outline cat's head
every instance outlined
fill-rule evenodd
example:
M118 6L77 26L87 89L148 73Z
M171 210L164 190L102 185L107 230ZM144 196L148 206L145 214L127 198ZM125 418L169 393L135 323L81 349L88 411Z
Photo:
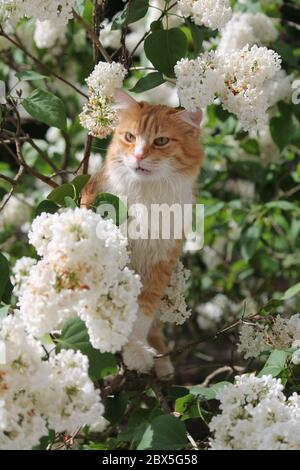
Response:
M143 102L139 103L122 91L116 91L116 106L119 116L119 123L115 132L109 155L114 164L121 165L126 175L138 180L154 180L171 177L175 173L179 173L193 176L198 173L202 158L202 153L199 142L199 129L202 116L201 110L193 113L161 105L153 105Z

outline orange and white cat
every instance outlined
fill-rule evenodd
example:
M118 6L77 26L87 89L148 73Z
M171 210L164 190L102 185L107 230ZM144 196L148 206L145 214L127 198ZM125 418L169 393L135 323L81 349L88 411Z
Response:
M160 105L153 105L143 102L139 103L124 92L116 91L116 99L119 116L119 122L110 145L105 162L99 172L91 178L82 195L81 206L90 206L99 192L109 192L118 196L127 198L127 204L142 204L149 208L153 204L192 204L194 200L193 190L201 165L203 154L199 143L200 125L202 114L200 110L194 113ZM129 369L147 373L154 365L157 375L162 378L166 378L173 374L173 368L168 356L154 359L157 353L163 354L167 352L163 337L160 321L156 318L161 299L169 283L172 272L180 255L182 242L173 238L167 240L160 238L159 239L129 239L129 246L131 253L131 267L140 274L143 286L139 299L139 310L136 322L128 342L123 349L123 361ZM141 216L140 224L145 222Z

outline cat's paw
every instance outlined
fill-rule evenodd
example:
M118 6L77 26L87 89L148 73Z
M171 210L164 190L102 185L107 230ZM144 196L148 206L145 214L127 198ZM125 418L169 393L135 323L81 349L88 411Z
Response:
M173 379L174 375L174 368L172 363L169 357L165 356L167 357L163 357L155 359L154 364L156 374L159 379L163 381L168 381Z
M153 368L154 362L154 358L156 355L156 351L144 342L136 340L132 340L123 347L123 359L124 363L129 370L135 370L142 373L147 373Z

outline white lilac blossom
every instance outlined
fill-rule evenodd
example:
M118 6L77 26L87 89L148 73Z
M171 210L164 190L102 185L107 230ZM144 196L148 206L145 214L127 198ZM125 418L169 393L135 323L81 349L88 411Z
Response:
M62 432L66 430L70 433L74 433L79 428L87 424L102 423L102 430L105 426L105 422L103 417L104 407L100 401L99 394L95 389L92 382L89 378L88 373L89 362L88 357L79 351L67 350L62 350L60 353L50 358L49 362L50 368L49 380L48 384L50 397L52 395L53 399L48 402L46 410L48 417L48 425L50 429L54 429L58 432ZM99 431L101 426L98 426Z
M100 168L103 162L103 158L101 154L99 153L91 152L90 156L89 165L89 173L91 174L95 174ZM78 162L81 163L84 157L84 152L80 151L75 153L75 157Z
M65 40L66 25L55 20L54 19L42 21L37 20L36 22L34 34L34 39L35 43L38 48L43 48L47 49L51 48L58 42L62 44Z
M27 257L24 256L17 260L13 268L12 272L11 281L14 287L13 293L18 297L21 294L24 283L28 277L31 269L37 262L37 260L33 258Z
M25 199L24 201L15 196L12 196L7 203L4 208L1 212L0 225L0 232L4 230L8 227L12 227L15 229L19 229L29 220L30 216L30 201Z
M184 266L181 261L179 261L176 268L173 272L171 278L170 283L161 301L160 308L160 320L164 322L170 322L179 325L183 324L191 315L191 310L187 306L185 298L185 294L187 289L187 282L190 277L190 271L184 268Z
M212 29L220 29L231 19L232 15L232 11L228 0L179 0L178 3L179 10L182 15L186 17L191 17L194 23L198 25L203 25L208 27Z
M175 65L175 72L177 79L177 83L176 84L178 96L182 106L191 111L195 111L199 108L205 107L213 102L216 96L216 94L221 93L224 83L219 68L217 58L214 52L205 52L195 59L182 59Z
M11 315L1 321L0 328L0 338L5 344L5 363L0 365L0 450L12 449L17 450L24 449L28 449L38 444L40 437L48 434L45 420L40 412L36 410L36 398L39 391L39 387L46 382L47 374L46 367L42 367L42 353L40 345L27 337L22 324L20 320L14 316Z
M221 54L228 54L232 51L244 48L246 45L251 46L255 44L260 45L267 45L275 41L279 35L274 20L264 14L258 13L247 13L235 12L231 19L220 32L220 39L217 50Z
M300 318L299 313L288 318L284 318L279 315L274 318L266 319L265 322L258 322L252 325L246 324L241 325L238 349L243 354L246 359L258 357L261 353L269 351L273 349L284 349L292 347L294 342L300 340Z
M0 0L0 23L8 23L14 25L16 25L20 19L24 17L28 18L32 17L41 21L50 20L55 20L60 23L63 24L67 23L73 16L72 10L76 0Z
M239 304L237 304L232 301L226 296L222 294L218 294L208 302L200 304L196 307L196 311L198 314L197 321L201 329L205 330L208 329L216 329L225 321L229 322L235 319L238 312L241 308Z
M121 64L113 62L114 63L99 62L95 67L93 71L86 80L89 90L89 98L88 102L84 107L80 117L81 125L89 131L89 134L99 138L104 138L113 132L118 122L116 109L114 107L114 90L121 88L126 74L126 70Z
M17 311L1 320L0 327L0 339L5 345L5 363L0 365L0 450L29 450L34 446L38 445L41 437L48 435L49 429L59 432L66 432L71 433L83 426L101 422L104 409L99 396L88 376L88 358L77 351L62 351L58 355L51 357L49 361L44 360L45 354L40 344L29 335Z
M238 196L242 200L252 200L252 202L255 198L255 185L252 181L248 181L240 178L232 179L229 178L225 183L224 186L225 191L229 192Z
M197 108L205 106L213 102L216 96L220 98L223 108L236 115L239 119L243 128L249 131L265 127L267 123L267 111L274 102L269 102L270 91L266 88L280 70L281 62L279 55L272 50L254 45L250 48L247 46L240 50L233 51L228 55L221 55L216 52L204 53L197 58L192 60L184 59L178 62L174 69L177 79L178 96L183 107L194 112Z
M299 422L300 418L300 397L295 392L288 400L283 393L283 386L280 379L275 379L270 376L256 377L252 375L236 376L234 384L226 386L217 393L217 398L220 402L220 414L212 418L209 427L212 434L210 441L210 447L214 450L295 450L300 448Z
M54 329L59 329L65 320L78 315L86 324L92 345L103 352L115 352L121 349L127 340L135 320L138 306L137 299L140 289L140 278L126 267L129 260L127 250L127 241L111 220L103 220L100 215L86 209L70 209L54 214L42 214L34 220L29 235L29 240L42 258L31 269L29 275L22 284L21 294L19 298L20 311L30 333L38 337Z
M292 347L294 350L293 354L292 355L291 362L295 365L299 365L300 363L300 339L298 339L294 341L293 340Z
M53 156L56 154L62 154L65 152L66 144L65 140L60 129L52 127L50 127L47 131L45 135L48 144L47 152L49 156Z
M281 61L279 55L272 50L254 45L250 50L247 46L241 50L232 52L230 55L225 55L220 58L221 68L224 78L224 87L221 95L221 99L223 107L232 113L236 114L245 130L258 129L266 126L268 120L267 115L267 111L271 104L268 101L268 95L266 87L280 69Z
M269 81L266 85L265 90L267 97L269 107L273 106L277 103L281 101L287 101L290 99L292 92L292 76L288 76L284 70L280 69L275 75L273 79Z

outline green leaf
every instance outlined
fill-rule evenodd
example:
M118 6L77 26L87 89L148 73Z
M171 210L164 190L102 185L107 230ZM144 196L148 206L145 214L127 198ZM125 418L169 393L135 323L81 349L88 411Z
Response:
M70 208L74 209L78 207L75 201L70 196L66 196L64 199L64 207L69 208Z
M204 28L202 27L197 26L193 21L187 20L186 21L187 24L190 29L192 36L194 48L194 52L197 54L202 51L203 47L202 46L204 38L205 40L205 35Z
M128 216L127 208L123 202L116 196L110 193L99 193L96 198L94 203L92 207L96 210L96 212L101 214L102 217L107 219L111 218L114 222L118 226L126 220Z
M270 355L265 365L261 371L259 372L258 377L262 377L264 375L272 375L273 377L277 377L283 371L286 366L286 362L288 357L289 357L290 353L287 352L282 350L274 350Z
M9 264L5 256L0 252L0 302L3 297L5 293L9 280L10 273Z
M48 78L47 76L39 74L40 73L31 70L27 70L29 71L19 72L14 75L21 81L27 81L42 80Z
M74 186L70 183L66 183L51 191L47 197L47 200L54 202L60 206L64 206L65 202L65 199L67 196L75 200L76 196L76 191Z
M214 215L221 211L225 206L224 202L221 201L213 205L209 206L205 206L205 217L209 217Z
M44 123L50 126L65 130L67 126L65 106L62 100L52 93L40 89L36 89L30 96L22 101L22 105L27 112L35 119Z
M183 422L171 415L162 415L154 418L150 425L146 429L138 445L137 450L153 449L154 450L179 450L184 448L187 443L187 434L185 426Z
M158 415L162 415L161 411L156 409L152 411L148 409L142 408L137 408L130 413L127 425L123 431L118 435L118 439L122 442L127 442L136 443L140 442L145 431L147 427L150 423L154 416L152 415L158 413Z
M240 241L241 243L241 251L243 258L247 261L252 258L256 251L258 243L260 239L261 235L261 227L257 225L251 225L246 231L242 233Z
M10 309L10 306L8 305L2 305L4 304L0 305L0 319L1 319L5 318L8 314Z
M300 283L297 283L297 284L288 289L285 293L281 299L283 300L287 300L291 298L296 296L296 295L300 294Z
M294 50L293 47L286 42L280 41L281 42L277 42L273 45L273 49L281 56L284 61L285 62L292 67L297 67L298 65L297 59L294 54Z
M195 395L199 398L207 401L216 399L216 394L226 386L231 384L229 383L231 382L223 381L215 384L213 384L209 387L203 387L195 386L190 388L190 394Z
M59 209L60 207L55 203L49 200L43 200L37 207L34 211L33 217L35 218L40 215L40 214L45 212L46 213L52 214L56 213Z
M155 31L161 29L163 29L163 25L162 21L156 20L154 21L150 24L150 27L151 31Z
M8 280L5 287L5 291L2 297L2 301L7 304L10 304L11 302L11 298L13 290L13 286L14 287L11 282L9 278Z
M276 144L281 152L290 142L294 129L294 125L292 119L292 112L288 115L285 113L280 116L276 116L270 119L270 130L272 138Z
M266 316L268 315L278 308L280 306L283 304L283 300L281 299L271 299L269 302L259 309L258 314L262 316ZM276 313L275 311L274 313Z
M130 8L126 5L124 9L115 19L112 25L112 30L121 29L125 26L135 22L144 17L147 13L149 6L149 0L131 0L130 4Z
M188 45L187 36L178 28L173 28L168 30L158 30L151 33L146 39L144 44L145 54L157 70L168 77L175 77L174 67L180 59L186 56Z
M198 400L196 396L192 394L189 394L179 398L175 401L175 412L180 414L181 416L181 420L193 419L198 418L201 416L199 412L199 405Z
M189 394L189 392L188 388L181 386L172 386L168 391L167 395L167 399L174 401L175 401L179 398L184 397L184 396Z
M93 380L102 379L108 375L116 373L117 369L117 364L114 355L107 353L102 353L91 346L88 332L84 322L79 318L71 318L65 322L62 331L60 338L57 341L57 345L56 349L58 353L62 349L69 349L78 350L89 357L89 375Z
M131 92L140 93L154 88L164 83L165 83L165 81L161 73L157 72L153 72L142 78L138 81L134 87L130 90Z
M85 186L89 180L91 176L89 175L77 175L71 182L71 183L75 188L77 197L79 197L82 190Z
M128 394L123 391L113 397L107 397L104 403L105 409L104 417L113 425L118 424L122 419L127 407L128 401Z
M228 162L228 168L230 173L234 176L244 178L251 181L259 183L265 179L266 171L261 165L260 163L250 160L243 160L245 161Z
M247 140L241 143L240 146L243 150L249 154L254 155L258 155L260 154L260 150L259 145L257 140L253 139L247 139Z
M56 435L54 430L50 430L48 436L44 436L40 438L39 443L36 447L35 445L32 450L47 450L48 445L54 442L55 440Z
M84 5L84 9L82 14L81 15L85 21L87 23L92 24L93 22L93 0L85 0Z
M294 210L299 211L299 207L295 204L289 201L281 200L277 200L279 201L272 201L265 204L265 207L269 209L280 209L285 211Z
M7 193L7 192L4 188L0 187L0 202L3 198Z

